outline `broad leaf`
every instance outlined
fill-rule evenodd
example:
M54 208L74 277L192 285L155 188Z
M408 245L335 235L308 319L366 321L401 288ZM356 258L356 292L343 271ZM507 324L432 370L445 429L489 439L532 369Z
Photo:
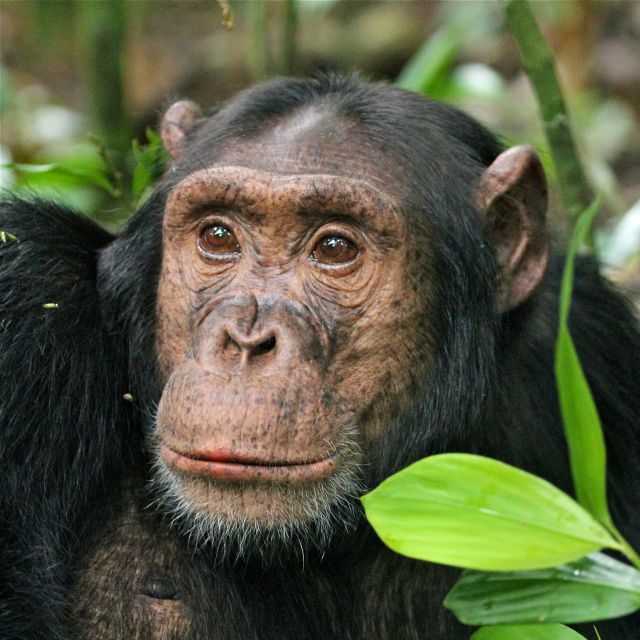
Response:
M535 625L501 626L484 627L475 632L471 637L471 640L580 640L584 640L584 636L566 626L555 624L537 624Z
M574 263L577 251L584 241L601 203L600 197L579 217L568 249L562 281L559 327L556 350L555 372L564 427L567 439L574 487L578 501L604 524L611 524L606 495L606 451L599 416L572 339L569 333L568 322L573 285Z
M423 459L387 479L376 489L362 498L367 518L383 541L396 552L411 557L454 566L487 570L518 570L542 568L574 560L603 547L619 548L618 544L593 517L568 496L547 482L529 473L492 459L468 454L442 454Z
M104 190L114 197L118 197L119 193L117 189L105 176L101 171L91 168L81 168L63 165L59 163L38 164L7 163L2 165L2 168L9 168L24 174L37 174L58 173L80 179Z
M623 616L640 609L640 572L629 566L603 554L596 553L572 563L544 570L516 572L486 572L466 571L443 602L462 623L473 625L548 622L576 623L593 621Z

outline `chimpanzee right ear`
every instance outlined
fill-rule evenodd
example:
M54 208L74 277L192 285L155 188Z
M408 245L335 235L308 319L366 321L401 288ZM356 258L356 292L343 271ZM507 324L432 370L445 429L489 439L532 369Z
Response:
M491 242L497 262L499 279L498 302L501 311L508 311L526 300L539 284L545 272L548 259L548 241L546 229L547 185L543 168L535 151L530 146L516 146L500 154L481 176L475 192L475 202L483 218L482 222L487 238Z
M161 121L160 128L160 136L166 150L175 162L179 161L184 153L186 142L186 137L196 129L198 125L198 120L203 116L198 105L190 101L184 100L173 103L165 113Z

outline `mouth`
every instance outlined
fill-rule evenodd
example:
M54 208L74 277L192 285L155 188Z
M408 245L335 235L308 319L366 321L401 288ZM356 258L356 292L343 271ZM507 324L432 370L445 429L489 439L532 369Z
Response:
M330 475L336 469L339 457L337 453L321 459L306 461L271 461L252 456L221 450L205 452L178 452L165 445L160 446L160 457L168 467L187 474L205 476L216 480L293 483L317 481Z

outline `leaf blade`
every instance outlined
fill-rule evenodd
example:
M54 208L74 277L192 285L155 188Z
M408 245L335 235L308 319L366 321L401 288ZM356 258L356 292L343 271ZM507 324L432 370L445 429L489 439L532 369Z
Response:
M361 498L367 518L385 544L395 551L407 556L448 565L487 570L509 570L542 568L573 560L606 546L618 549L618 544L602 526L568 496L547 482L521 470L491 459L469 454L441 454L421 460L387 479L378 488Z
M447 596L444 603L462 623L472 625L523 624L540 622L579 623L618 617L632 613L640 608L640 572L629 566L603 554L596 553L575 562L548 569L533 571L490 573L471 571L465 572Z
M603 523L609 526L612 522L608 509L606 491L606 450L599 415L569 330L569 312L572 298L575 259L579 248L584 241L603 200L600 196L578 218L567 253L561 286L558 335L556 343L555 372L559 401L569 452L571 470L577 501Z
M472 635L470 640L580 640L584 640L584 636L566 626L557 624L538 624L534 625L520 625L498 626L483 627L477 631Z

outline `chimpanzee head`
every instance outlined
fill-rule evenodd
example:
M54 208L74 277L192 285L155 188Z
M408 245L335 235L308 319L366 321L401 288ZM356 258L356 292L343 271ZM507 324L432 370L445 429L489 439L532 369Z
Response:
M164 504L196 538L236 548L245 541L264 546L296 538L322 545L337 529L354 525L358 494L393 471L428 453L467 445L493 389L496 332L501 314L519 305L534 290L544 271L547 253L544 226L546 194L543 172L533 151L525 146L503 151L491 135L464 114L411 93L349 77L325 76L311 80L279 79L245 91L206 119L192 103L179 102L166 113L160 132L174 162L164 181L118 242L102 258L113 274L105 284L127 326L133 391L156 417L150 432L155 473Z

